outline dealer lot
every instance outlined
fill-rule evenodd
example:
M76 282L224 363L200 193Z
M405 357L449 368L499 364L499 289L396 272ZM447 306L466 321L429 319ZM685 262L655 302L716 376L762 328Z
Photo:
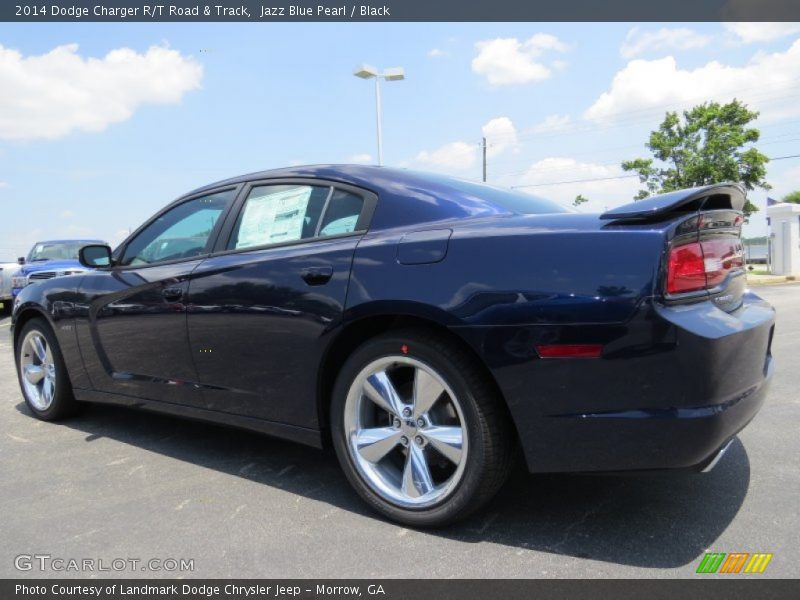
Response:
M193 559L193 572L141 571L141 563L120 571L65 573L70 576L315 577L693 577L704 552L770 552L775 555L764 574L747 577L795 577L800 554L796 542L800 529L798 510L800 435L800 284L757 288L778 310L773 352L776 358L775 378L766 405L711 474L655 476L529 476L520 470L491 505L458 525L441 531L413 531L374 517L347 484L332 453L227 428L108 406L93 406L79 417L59 425L33 420L22 401L14 369L8 317L0 320L0 566L0 577L63 576L61 571L16 570L15 556L37 554L66 559L89 559L109 565L113 559ZM741 575L702 575L706 577L746 577Z

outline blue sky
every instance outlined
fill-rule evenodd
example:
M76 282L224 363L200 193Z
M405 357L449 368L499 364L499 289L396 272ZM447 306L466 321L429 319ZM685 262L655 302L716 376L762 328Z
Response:
M373 85L352 76L352 68L363 61L380 67L405 66L407 80L383 85L384 163L442 171L468 178L480 178L478 142L485 131L490 141L489 181L501 185L536 185L526 190L567 203L579 192L592 200L583 210L599 210L626 202L639 187L636 179L617 179L620 160L645 155L644 142L667 108L680 108L711 97L725 101L737 95L761 111L762 150L770 156L800 155L800 41L796 24L742 26L715 24L219 24L62 24L0 24L0 166L0 261L23 254L35 239L88 236L115 242L174 197L202 184L241 173L298 163L376 161ZM773 162L767 175L777 197L800 187L800 159ZM763 214L753 218L746 233L759 236L766 232ZM762 206L767 193L756 191L751 197ZM562 184L580 179L605 179L597 182Z

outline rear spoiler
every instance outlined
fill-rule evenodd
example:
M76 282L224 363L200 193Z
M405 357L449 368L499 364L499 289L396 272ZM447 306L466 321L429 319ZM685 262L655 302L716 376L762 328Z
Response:
M672 216L676 213L686 213L704 210L725 209L741 211L746 201L746 189L739 184L723 183L674 191L630 203L605 212L600 215L600 219L615 220L634 220L639 221L656 220Z

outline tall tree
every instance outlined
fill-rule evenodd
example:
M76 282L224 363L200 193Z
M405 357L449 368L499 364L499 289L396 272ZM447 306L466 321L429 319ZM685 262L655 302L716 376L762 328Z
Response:
M623 162L621 166L626 171L635 171L644 187L636 197L637 201L652 194L721 182L733 182L743 184L748 191L756 188L771 189L765 179L768 157L752 146L760 137L760 130L748 125L757 118L759 113L749 110L746 105L735 99L726 105L715 102L704 103L682 113L668 112L658 130L652 131L646 145L655 158L639 158ZM744 209L745 217L759 210L748 199Z
M584 203L585 203L589 201L589 199L585 197L581 194L578 194L573 201L573 206L577 207Z
M782 202L795 203L800 203L800 190L795 191L788 194L782 198Z

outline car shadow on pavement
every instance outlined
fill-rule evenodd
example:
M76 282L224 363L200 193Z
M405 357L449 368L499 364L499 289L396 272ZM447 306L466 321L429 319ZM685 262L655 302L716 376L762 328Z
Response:
M519 548L639 567L675 568L694 562L719 537L739 511L749 488L750 471L748 455L737 438L714 470L708 474L682 473L643 475L528 475L523 468L517 469L506 486L490 504L466 520L443 530L426 530L425 534L466 542L490 542ZM244 431L115 406L93 405L83 414L63 424L86 434L87 443L103 437L310 498L368 518L377 518L351 490L331 450L323 451ZM29 414L27 407L21 402L17 410Z

